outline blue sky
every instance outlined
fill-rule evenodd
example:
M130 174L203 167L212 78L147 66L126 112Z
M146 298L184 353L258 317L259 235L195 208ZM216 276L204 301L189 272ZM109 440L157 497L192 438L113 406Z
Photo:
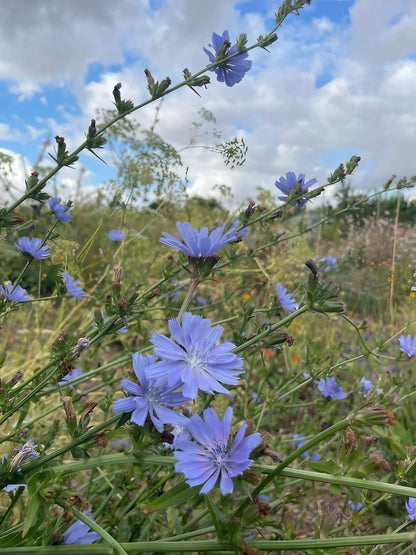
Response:
M272 190L276 179L288 171L303 172L323 183L330 171L352 154L361 154L363 161L352 183L357 189L376 190L394 173L400 176L416 174L413 161L416 132L414 101L416 94L416 3L412 0L315 0L298 16L290 16L278 32L279 40L272 45L270 54L259 49L249 53L254 66L239 84L229 88L211 76L212 83L200 98L187 88L169 95L161 108L158 132L180 150L187 144L192 124L203 106L216 116L215 127L221 130L223 140L237 136L244 139L249 148L246 165L234 170L227 169L220 158L202 149L183 150L184 166L189 168L191 192L204 196L215 194L214 185L224 183L232 188L237 204L256 194L256 186ZM202 48L209 43L212 33L228 29L233 40L242 32L247 32L250 44L271 27L279 4L272 1L192 0L120 0L116 3L99 0L60 2L15 0L14 4L5 3L0 24L0 150L13 155L16 192L24 186L24 177L36 160L44 141L58 135L64 136L71 150L79 144L96 109L112 107L112 87L119 81L123 83L122 96L139 102L148 98L143 68L148 67L158 80L170 75L173 84L180 82L184 66L196 72L208 62ZM114 174L109 153L103 152L108 168L88 156L82 157L84 191L91 191ZM80 172L67 170L54 183L64 199L72 194ZM151 105L135 116L145 127L151 125L155 106Z

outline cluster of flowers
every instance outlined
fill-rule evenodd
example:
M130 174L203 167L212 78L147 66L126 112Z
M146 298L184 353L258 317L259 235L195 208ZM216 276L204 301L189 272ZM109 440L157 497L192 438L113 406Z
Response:
M142 427L148 416L158 431L162 432L166 423L173 428L175 455L179 461L176 465L176 470L185 474L188 484L192 486L204 484L200 493L208 493L220 478L220 491L225 495L233 491L232 478L240 474L252 465L248 455L260 442L260 434L254 434L244 437L247 426L243 424L234 440L230 442L232 410L229 406L221 421L212 408L205 409L202 419L198 414L188 417L188 411L177 413L172 408L183 406L190 401L197 398L199 390L210 394L230 392L221 384L236 385L242 371L243 361L231 352L235 345L229 342L216 344L224 329L219 325L212 327L210 320L185 312L181 325L176 318L168 321L172 339L155 331L151 339L155 355L144 356L139 353L133 354L133 367L138 383L123 378L121 387L132 395L114 402L114 412L131 412L131 421Z
M23 236L16 241L15 246L27 256L33 259L44 260L50 256L51 252L51 248L41 238L31 238ZM9 281L4 286L0 284L0 294L6 299L12 302L23 302L31 300L32 296L28 294L26 290L19 285L14 285ZM78 281L73 278L68 272L62 272L62 275L67 293L71 296L78 299L84 299L86 295ZM71 215L66 213L70 207L69 205L61 204L61 199L56 197L48 201L50 208L58 220L65 223L71 222ZM125 238L125 234L119 229L114 229L109 231L108 235L109 239L115 242L120 242Z
M202 485L201 493L208 493L218 481L223 495L233 492L232 478L239 475L251 465L249 454L261 441L259 433L244 436L248 425L242 426L234 439L230 438L233 409L228 407L221 421L213 408L206 408L202 417L197 414L189 416L189 410L184 406L190 401L196 399L200 391L213 395L217 393L230 394L229 390L223 385L236 386L243 369L243 361L232 352L235 345L229 341L218 343L224 329L219 324L213 327L210 320L185 312L181 322L176 318L169 321L170 338L157 332L152 335L151 342L154 347L154 355L144 356L138 352L133 355L133 367L138 383L123 378L121 385L131 396L116 401L113 408L115 412L131 412L131 421L142 427L148 417L160 433L166 424L173 428L175 456L178 460L176 471L184 473L189 486ZM203 259L216 255L227 243L238 240L242 235L237 230L241 222L235 221L229 230L225 232L225 224L208 233L208 228L194 229L189 222L177 222L177 228L183 242L164 231L160 241L185 253L192 259ZM175 406L184 410L180 413L174 411Z

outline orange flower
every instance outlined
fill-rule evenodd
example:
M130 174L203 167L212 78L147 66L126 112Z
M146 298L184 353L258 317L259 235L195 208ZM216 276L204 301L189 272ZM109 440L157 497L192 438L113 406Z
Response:
M292 357L295 362L298 362L302 359L296 354L294 354L293 357Z
M266 357L266 358L271 359L273 355L273 352L271 350L265 349L261 349L261 350Z
M245 300L249 300L251 297L251 295L249 294L244 294L243 297Z

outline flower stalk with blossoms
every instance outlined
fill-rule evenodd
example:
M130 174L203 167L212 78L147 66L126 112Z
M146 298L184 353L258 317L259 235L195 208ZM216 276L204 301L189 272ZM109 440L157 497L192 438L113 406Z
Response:
M259 497L268 485L279 495L284 477L367 488L370 481L287 468L302 451L343 431L347 425L380 421L382 409L375 413L349 414L348 418L320 432L310 441L300 446L276 465L251 465L259 456L268 456L274 451L261 448L259 432L249 433L249 428L277 430L287 406L280 403L291 384L302 387L290 364L286 364L287 376L278 370L273 377L259 349L265 344L294 343L284 328L306 311L339 312L344 309L332 288L320 283L317 274L306 285L301 307L282 285L275 291L288 315L276 322L276 301L273 296L265 323L255 322L263 307L255 308L255 293L249 307L234 303L239 284L231 295L221 293L222 283L216 288L206 309L211 319L198 317L187 311L200 283L216 271L222 249L232 251L234 242L245 240L238 250L249 260L268 246L257 244L258 230L246 239L246 227L220 225L210 232L206 226L195 230L190 223L177 223L180 239L164 231L162 243L186 255L192 282L176 319L177 307L166 307L162 299L171 278L182 270L170 260L163 269L163 280L145 274L136 277L129 294L121 296L121 270L117 270L111 291L100 291L91 299L98 328L91 327L91 315L83 310L86 303L74 303L81 316L70 331L69 316L53 343L50 355L42 349L35 357L48 360L40 369L29 359L32 375L19 385L1 379L0 391L1 400L9 394L0 422L10 424L11 434L0 442L13 441L24 431L26 412L49 393L62 392L58 380L77 373L71 362L85 356L85 374L78 375L76 392L67 387L58 416L51 426L35 425L52 412L31 418L28 424L39 434L38 444L43 445L41 460L23 461L23 470L14 469L15 478L27 478L30 515L49 514L52 503L63 505L60 496L85 509L84 490L93 504L97 520L111 530L111 535L83 513L73 513L86 527L78 522L67 530L66 544L92 542L95 532L116 552L125 555L131 549L170 551L178 535L170 536L169 523L180 524L181 539L189 540L194 534L218 534L216 539L174 544L178 549L193 552L246 551L241 540L246 527L263 528L256 514ZM267 48L278 38L274 32L286 15L301 8L308 1L286 0L277 13L275 28L250 48L243 33L233 46L229 33L214 34L208 57L214 61L201 71L214 71L219 81L233 88L250 70L249 50L254 47ZM172 88L169 77L158 81L146 70L150 99L138 106L120 96L121 84L114 86L113 94L118 115L98 130L92 119L85 144L69 153L64 138L57 136L57 169L72 164L84 148L91 151L104 145L103 130L133 111L183 86L201 87L210 83L205 74L186 71L184 83ZM17 528L20 543L32 541L31 534L44 538L44 543L54 544L54 517L40 523L32 516ZM311 184L295 174L296 185L285 192L285 202L305 203L320 191L306 191ZM122 331L127 319L132 331L127 338L118 336L114 358L103 348L101 358L96 357L96 346L113 331ZM270 377L274 387L272 405L259 388L256 405L240 403L257 378L265 385ZM129 435L130 454L113 453L106 440ZM30 176L26 198L39 198L44 182L34 175ZM413 489L380 482L373 488L413 497ZM3 297L23 301L28 294L16 283L15 287L2 288ZM62 273L69 294L82 299L83 290L67 272ZM165 454L163 438L173 434L176 460ZM70 439L55 434L60 442L54 444L54 432L66 418ZM67 210L54 198L54 212L60 222L68 218ZM133 354L134 381L122 376L123 368ZM146 516L157 507L168 510L169 519ZM247 371L246 381L241 380L244 364L237 354L252 350L245 363ZM113 399L113 382L119 382L126 397ZM258 218L271 225L281 212L273 211ZM264 550L282 551L279 540L270 540ZM310 387L311 401L323 405L319 392ZM359 387L347 399L351 405L357 398L363 402ZM86 409L78 427L76 410L83 402ZM191 517L176 506L185 504L197 513ZM316 378L331 371L307 367ZM184 482L205 495L193 505L195 494ZM159 332L169 317L170 337ZM100 272L94 265L87 279L89 284ZM116 538L139 538L121 547ZM280 241L273 229L268 239L273 246ZM283 549L303 549L292 539ZM90 427L91 409L97 405L94 418L100 422ZM213 320L230 324L225 333L222 325L212 325ZM324 380L325 391L340 391ZM1 484L12 478L0 471ZM245 496L231 494L242 485ZM140 353L150 349L153 344L154 353L146 357ZM231 434L233 413L238 432ZM350 537L335 538L331 542L352 541ZM232 341L222 340L224 333L233 334ZM73 474L89 471L85 482L82 473L72 480ZM219 489L212 498L206 495L218 485ZM332 178L344 179L348 169ZM248 214L243 226L254 224ZM46 243L30 253L40 254ZM237 256L224 262L224 266L236 261ZM239 310L243 315L243 325L239 326ZM240 422L250 416L254 424ZM110 240L122 240L120 232ZM328 545L320 538L320 550ZM69 523L60 528L61 538ZM277 432L271 441L281 441ZM227 518L231 510L238 518ZM251 268L244 276L251 280ZM142 269L137 259L137 275ZM102 309L109 318L104 323ZM206 518L204 501L210 513Z

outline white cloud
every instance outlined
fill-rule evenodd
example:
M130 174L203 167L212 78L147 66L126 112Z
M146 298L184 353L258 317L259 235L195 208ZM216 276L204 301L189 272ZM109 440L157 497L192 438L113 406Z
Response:
M414 175L414 143L416 132L414 101L416 93L416 61L410 56L415 52L416 4L413 0L356 0L350 11L351 22L338 23L327 17L315 18L304 24L302 17L289 19L279 32L279 39L271 48L270 54L260 50L250 52L253 68L238 86L228 88L217 82L214 73L210 73L212 84L197 97L190 89L175 92L167 96L163 104L157 129L164 138L179 149L187 144L189 132L201 106L213 112L224 139L242 135L249 147L246 165L233 171L226 167L219 157L202 149L189 149L182 153L185 166L189 166L193 192L202 195L211 195L215 184L224 183L233 187L237 203L254 194L258 185L272 189L276 179L290 170L305 173L307 178L317 177L321 184L337 165L352 153L361 154L363 160L353 180L357 187L377 189L393 173ZM116 3L77 0L66 4L43 1L33 3L20 0L7 9L0 28L13 27L12 37L0 32L0 76L14 80L15 93L29 96L46 82L64 82L76 92L83 112L75 117L64 105L59 122L55 118L40 119L38 123L52 134L64 135L71 148L81 141L96 108L112 107L112 90L116 82L122 81L121 96L139 102L148 98L143 70L148 66L158 81L169 74L174 84L182 78L182 68L187 67L194 72L208 62L201 46L207 45L213 31L220 33L227 27L233 39L246 30L251 42L266 31L265 21L259 13L241 15L234 0L193 0L165 0L157 13L151 13L146 1L120 0ZM126 48L143 58L117 71L103 72L96 81L81 85L89 63L121 63ZM134 115L144 128L153 122L155 105L151 105ZM0 135L10 131L2 124ZM322 78L326 84L319 87L315 84Z

